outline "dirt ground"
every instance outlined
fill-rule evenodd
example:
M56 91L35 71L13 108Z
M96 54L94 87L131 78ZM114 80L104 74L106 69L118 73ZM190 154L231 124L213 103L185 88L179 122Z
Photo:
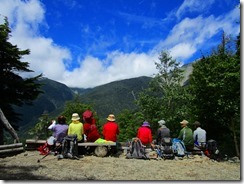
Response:
M152 181L157 181L161 180L168 181L186 181L190 180L219 181L241 181L241 173L240 162L236 163L230 162L229 161L217 162L201 156L196 155L191 158L187 158L171 160L160 160L152 159L148 160L134 159L126 159L124 154L122 154L118 157L106 157L86 156L78 160L68 159L60 159L59 161L55 155L49 155L38 163L37 161L43 157L38 151L27 151L14 156L2 158L0 158L0 179L3 180L60 180L64 181L79 180L85 181L90 180L94 181L101 180L126 181L128 180L133 181L137 180Z

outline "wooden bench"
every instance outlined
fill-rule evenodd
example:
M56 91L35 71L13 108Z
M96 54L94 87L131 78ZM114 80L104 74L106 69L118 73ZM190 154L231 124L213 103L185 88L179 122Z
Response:
M116 143L114 142L97 143L91 142L85 142L83 143L78 143L78 147L96 147L94 151L94 152L97 156L102 157L106 156L108 152L111 148L112 147L116 146ZM30 151L37 150L38 147L45 144L46 142L46 140L39 140L31 139L27 139L25 149Z
M87 148L88 147L96 147L94 151L95 155L99 157L105 157L108 153L108 151L112 148L110 147L115 147L116 145L116 143L114 142L109 142L99 143L89 142L85 142L83 143L78 143L78 147L79 147L83 146Z
M17 154L24 151L24 147L22 143L13 143L15 144L1 145L0 146L0 157L12 155Z

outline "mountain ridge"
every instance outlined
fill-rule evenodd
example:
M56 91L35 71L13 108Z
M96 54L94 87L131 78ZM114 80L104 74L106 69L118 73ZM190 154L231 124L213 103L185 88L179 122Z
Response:
M100 118L105 118L111 113L118 115L121 111L125 109L132 110L136 108L136 106L134 102L137 98L138 94L148 87L149 83L152 78L145 76L139 77L110 82L106 84L100 85L93 88L71 88L62 83L47 78L43 78L40 82L42 84L41 90L45 92L42 94L34 101L32 106L25 105L21 107L15 107L17 113L22 114L22 119L19 123L21 133L26 134L26 132L38 122L40 117L45 113L49 114L49 118L58 116L63 110L66 102L72 100L77 93L81 96L82 103L91 105L97 113ZM189 75L192 71L191 64L184 66L184 71L185 69L183 85L189 79Z

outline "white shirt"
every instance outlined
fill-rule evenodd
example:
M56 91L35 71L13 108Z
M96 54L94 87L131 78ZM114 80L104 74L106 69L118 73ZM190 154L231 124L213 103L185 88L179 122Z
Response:
M194 131L193 136L194 141L197 141L199 143L206 143L206 131L203 129L199 127Z

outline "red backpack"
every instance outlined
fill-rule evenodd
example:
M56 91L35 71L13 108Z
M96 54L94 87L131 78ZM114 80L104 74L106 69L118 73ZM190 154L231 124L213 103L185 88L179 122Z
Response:
M47 142L43 145L38 147L38 151L39 151L41 155L45 155L49 153L50 149L50 147Z

